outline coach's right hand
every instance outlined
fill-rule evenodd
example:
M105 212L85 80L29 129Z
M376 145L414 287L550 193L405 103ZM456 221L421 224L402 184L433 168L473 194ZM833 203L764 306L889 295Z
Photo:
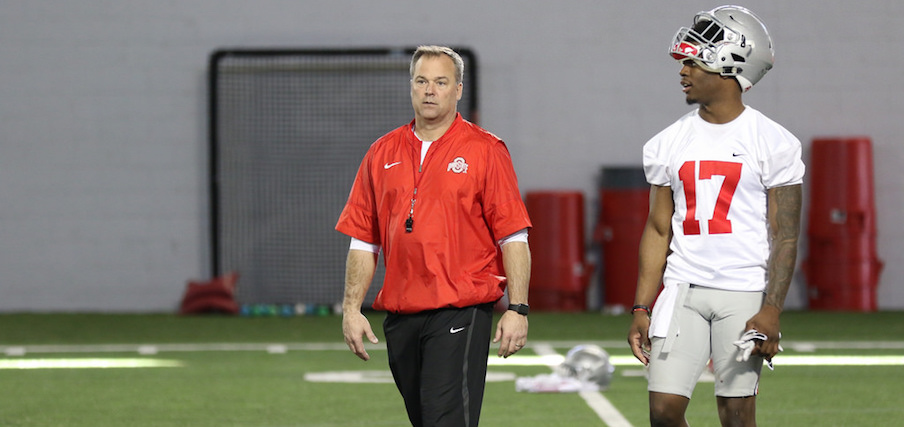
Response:
M359 311L344 312L342 326L345 341L350 350L360 358L366 362L370 359L369 354L366 352L362 338L362 335L366 335L369 341L376 345L379 341L375 335L367 318Z

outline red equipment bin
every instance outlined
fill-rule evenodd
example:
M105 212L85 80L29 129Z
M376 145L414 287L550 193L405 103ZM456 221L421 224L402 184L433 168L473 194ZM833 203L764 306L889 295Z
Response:
M808 255L802 266L807 281L809 308L819 310L872 311L877 310L876 291L882 264L876 253L876 227L871 140L865 137L847 138L814 138L807 180L810 185L810 203L808 221Z
M584 224L584 199L582 193L569 191L559 192L527 192L525 203L533 225L529 237L532 261L529 302L532 310L561 311L586 311L586 293L592 266L585 261Z
M649 208L649 187L642 168L628 167L609 167L602 170L599 193L600 207L598 222L594 234L594 242L601 244L601 276L603 308L617 314L629 310L633 304L638 276L640 239L647 219Z

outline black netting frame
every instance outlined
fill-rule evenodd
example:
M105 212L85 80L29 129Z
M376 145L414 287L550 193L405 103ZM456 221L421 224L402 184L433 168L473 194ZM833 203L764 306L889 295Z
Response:
M221 49L210 55L209 92L211 266L214 277L234 270L240 274L237 298L241 304L335 304L342 301L348 238L333 230L361 160L374 139L410 121L413 116L409 93L409 61L414 48L384 49ZM470 49L456 48L465 61L464 93L458 109L469 121L477 122L477 99L476 58ZM369 307L382 285L383 270L382 259L364 304Z

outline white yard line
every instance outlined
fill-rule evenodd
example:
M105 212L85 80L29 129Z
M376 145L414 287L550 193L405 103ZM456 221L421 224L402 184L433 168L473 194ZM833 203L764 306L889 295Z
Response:
M85 345L0 345L0 353L9 356L22 356L26 354L83 353L136 353L148 355L164 352L205 352L228 351L266 351L272 353L283 353L289 351L326 351L347 350L347 346L341 342L332 342L328 343L193 343L171 344L107 344ZM819 350L831 350L904 349L904 341L783 341L784 347L800 352L813 352ZM620 341L530 341L527 346L534 349L539 347L552 348L571 348L580 344L596 344L605 349L627 348L626 342ZM365 343L367 350L385 350L385 344L375 344ZM554 360L562 355L555 354L547 359ZM507 359L515 361L523 356ZM613 364L618 359L614 357Z
M904 349L904 340L870 341L802 341L790 340L784 339L782 342L783 347L803 352L819 350L855 349ZM626 340L610 341L600 341L587 340L583 341L530 341L529 344L534 345L544 344L559 348L571 348L577 345L586 344L595 344L605 349L624 348L628 348Z
M598 415L605 425L612 427L632 427L631 423L599 392L580 392L579 394L593 411ZM552 346L541 343L531 344L531 349L538 355L542 357L559 356ZM547 365L551 368L554 368L558 365Z
M612 427L632 427L632 425L600 392L585 392L578 393L607 426Z
M206 352L265 351L271 353L284 353L288 351L325 351L345 350L349 348L343 343L188 343L183 344L128 344L106 345L43 345L21 346L0 346L0 352L9 356L22 356L26 354L81 353L131 353L135 352L145 355L151 355L163 352ZM376 345L366 344L367 349L385 349L385 345Z
M41 363L58 363L60 360L40 361L31 361L23 356L35 354L137 353L146 356L170 352L223 352L254 351L281 354L291 351L348 351L347 345L340 342L326 343L204 343L156 344L76 345L46 345L0 346L0 353L10 357L5 363L38 363L42 367ZM556 352L554 348L571 348L579 344L596 344L606 348L627 348L626 343L614 341L542 341L527 344L537 355L525 355L504 359L490 355L488 362L492 366L516 365L556 367L563 362L564 356ZM898 355L866 356L844 355L823 355L792 354L779 356L776 360L779 368L783 366L846 365L895 365L904 366L904 356ZM822 341L804 342L784 341L784 347L803 353L815 352L819 350L872 349L904 349L904 341ZM606 425L613 427L631 427L631 425L617 409L600 392L582 392L578 393ZM632 356L612 356L609 361L615 366L640 366ZM385 350L385 344L368 344L366 348L372 351ZM103 367L109 367L110 360L103 360ZM634 373L630 370L624 370L622 375ZM76 360L66 363L84 363L84 361Z

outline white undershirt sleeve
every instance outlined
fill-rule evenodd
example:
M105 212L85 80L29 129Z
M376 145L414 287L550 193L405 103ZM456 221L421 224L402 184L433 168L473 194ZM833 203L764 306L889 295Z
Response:
M528 229L524 228L512 234L501 239L497 242L500 247L508 243L515 242L521 242L528 243Z
M369 243L355 238L351 238L349 249L361 250L376 253L380 253L381 245Z

